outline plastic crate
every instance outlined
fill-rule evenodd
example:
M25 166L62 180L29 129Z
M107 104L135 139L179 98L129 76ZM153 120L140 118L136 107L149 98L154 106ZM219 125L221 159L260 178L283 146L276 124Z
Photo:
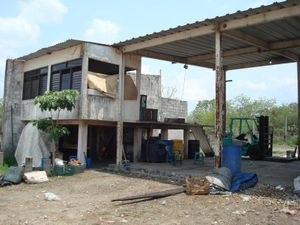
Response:
M86 167L86 165L84 164L78 165L68 164L67 166L69 167L72 174L74 174L83 173Z
M57 176L70 176L74 174L72 168L68 165L61 166L57 165L55 165L54 168L54 174Z

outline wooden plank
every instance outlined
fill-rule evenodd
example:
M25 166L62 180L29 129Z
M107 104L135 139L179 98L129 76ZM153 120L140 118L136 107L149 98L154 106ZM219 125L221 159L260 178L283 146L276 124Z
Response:
M125 201L141 199L150 199L161 198L170 196L178 194L183 193L187 190L185 189L187 188L181 187L179 188L168 190L156 192L152 192L152 193L138 195L127 197L110 200L113 202L116 201Z

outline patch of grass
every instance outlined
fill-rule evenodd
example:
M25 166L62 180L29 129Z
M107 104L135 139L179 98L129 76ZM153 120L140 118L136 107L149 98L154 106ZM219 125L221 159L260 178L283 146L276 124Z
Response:
M8 165L9 166L17 166L17 162L14 156L12 155L4 155L4 163Z
M2 165L4 166L0 166L0 174L5 174L9 167L7 164Z

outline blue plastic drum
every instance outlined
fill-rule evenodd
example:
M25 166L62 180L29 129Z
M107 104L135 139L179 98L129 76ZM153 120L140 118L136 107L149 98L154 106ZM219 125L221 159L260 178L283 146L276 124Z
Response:
M225 167L229 168L231 170L232 174L233 175L237 174L241 172L241 147L237 145L225 145L223 146L222 159L222 166Z

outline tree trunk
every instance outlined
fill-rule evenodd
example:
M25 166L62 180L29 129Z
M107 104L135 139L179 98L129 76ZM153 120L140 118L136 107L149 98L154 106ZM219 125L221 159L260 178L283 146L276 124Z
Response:
M56 166L55 165L55 154L56 150L55 141L52 140L51 142L51 146L52 160L52 167Z

